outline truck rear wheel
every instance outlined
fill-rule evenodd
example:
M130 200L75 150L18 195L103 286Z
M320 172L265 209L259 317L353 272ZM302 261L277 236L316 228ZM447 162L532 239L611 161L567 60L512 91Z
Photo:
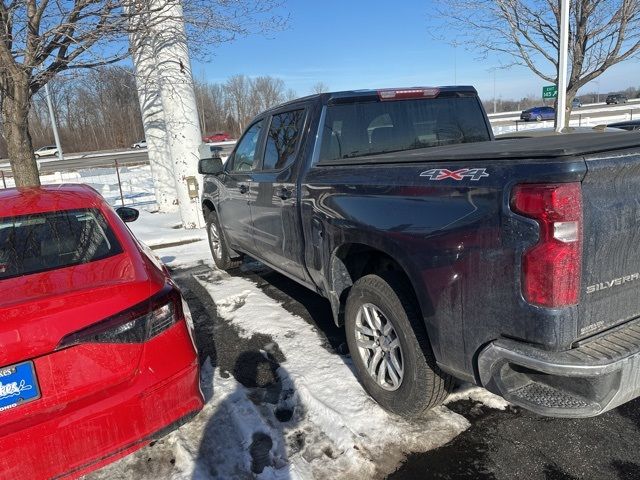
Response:
M381 275L366 275L354 283L346 303L345 318L347 341L359 380L367 392L385 409L405 417L418 417L428 410L442 403L450 391L453 379L437 367L415 299L405 293L409 287L403 277L393 272L387 272Z
M209 211L206 220L210 248L214 262L219 269L224 270L230 270L238 267L242 263L242 259L232 259L229 254L229 249L221 229L218 217L216 211Z

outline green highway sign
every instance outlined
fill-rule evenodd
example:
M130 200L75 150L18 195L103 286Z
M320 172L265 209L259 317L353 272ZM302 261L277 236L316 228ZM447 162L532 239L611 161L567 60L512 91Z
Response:
M542 90L542 98L544 99L548 99L557 98L557 86L555 85L551 85L549 86L544 86Z

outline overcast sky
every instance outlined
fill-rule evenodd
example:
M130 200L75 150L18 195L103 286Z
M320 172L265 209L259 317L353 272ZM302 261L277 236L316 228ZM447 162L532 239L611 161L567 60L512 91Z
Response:
M208 62L194 62L194 76L214 82L224 82L230 75L243 74L250 76L269 75L281 78L301 96L308 94L315 83L321 81L334 90L423 85L471 84L477 88L482 98L492 98L494 85L491 67L501 65L501 59L497 56L482 61L462 46L454 48L445 42L434 41L428 30L428 18L433 8L430 1L408 0L385 1L379 0L288 0L285 5L290 18L289 27L284 31L270 34L268 38L257 36L239 39L232 43L217 46ZM498 70L496 76L496 97L517 98L530 94L540 95L544 82L524 67L514 67L507 70ZM582 90L607 92L632 86L640 86L640 59L632 59L612 69ZM451 32L450 37L455 39L455 32Z

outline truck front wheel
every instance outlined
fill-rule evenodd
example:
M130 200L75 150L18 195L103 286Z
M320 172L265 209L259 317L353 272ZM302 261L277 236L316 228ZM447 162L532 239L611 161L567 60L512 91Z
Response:
M214 262L219 269L226 271L237 267L242 263L242 259L232 259L229 254L229 249L221 229L218 217L216 211L209 211L207 215L207 229L209 240L209 244Z
M405 417L418 417L428 410L443 403L451 388L453 378L439 369L428 341L416 301L406 293L410 287L401 275L394 272L386 272L380 275L368 275L361 278L352 286L346 303L345 322L348 344L358 377L365 390L385 409Z

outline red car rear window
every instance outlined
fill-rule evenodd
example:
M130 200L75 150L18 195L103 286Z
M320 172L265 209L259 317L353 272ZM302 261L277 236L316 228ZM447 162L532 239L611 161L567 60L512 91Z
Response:
M0 218L0 280L25 275L77 265L99 260L121 253L123 250L102 214L97 209L84 209L34 214L25 216Z

